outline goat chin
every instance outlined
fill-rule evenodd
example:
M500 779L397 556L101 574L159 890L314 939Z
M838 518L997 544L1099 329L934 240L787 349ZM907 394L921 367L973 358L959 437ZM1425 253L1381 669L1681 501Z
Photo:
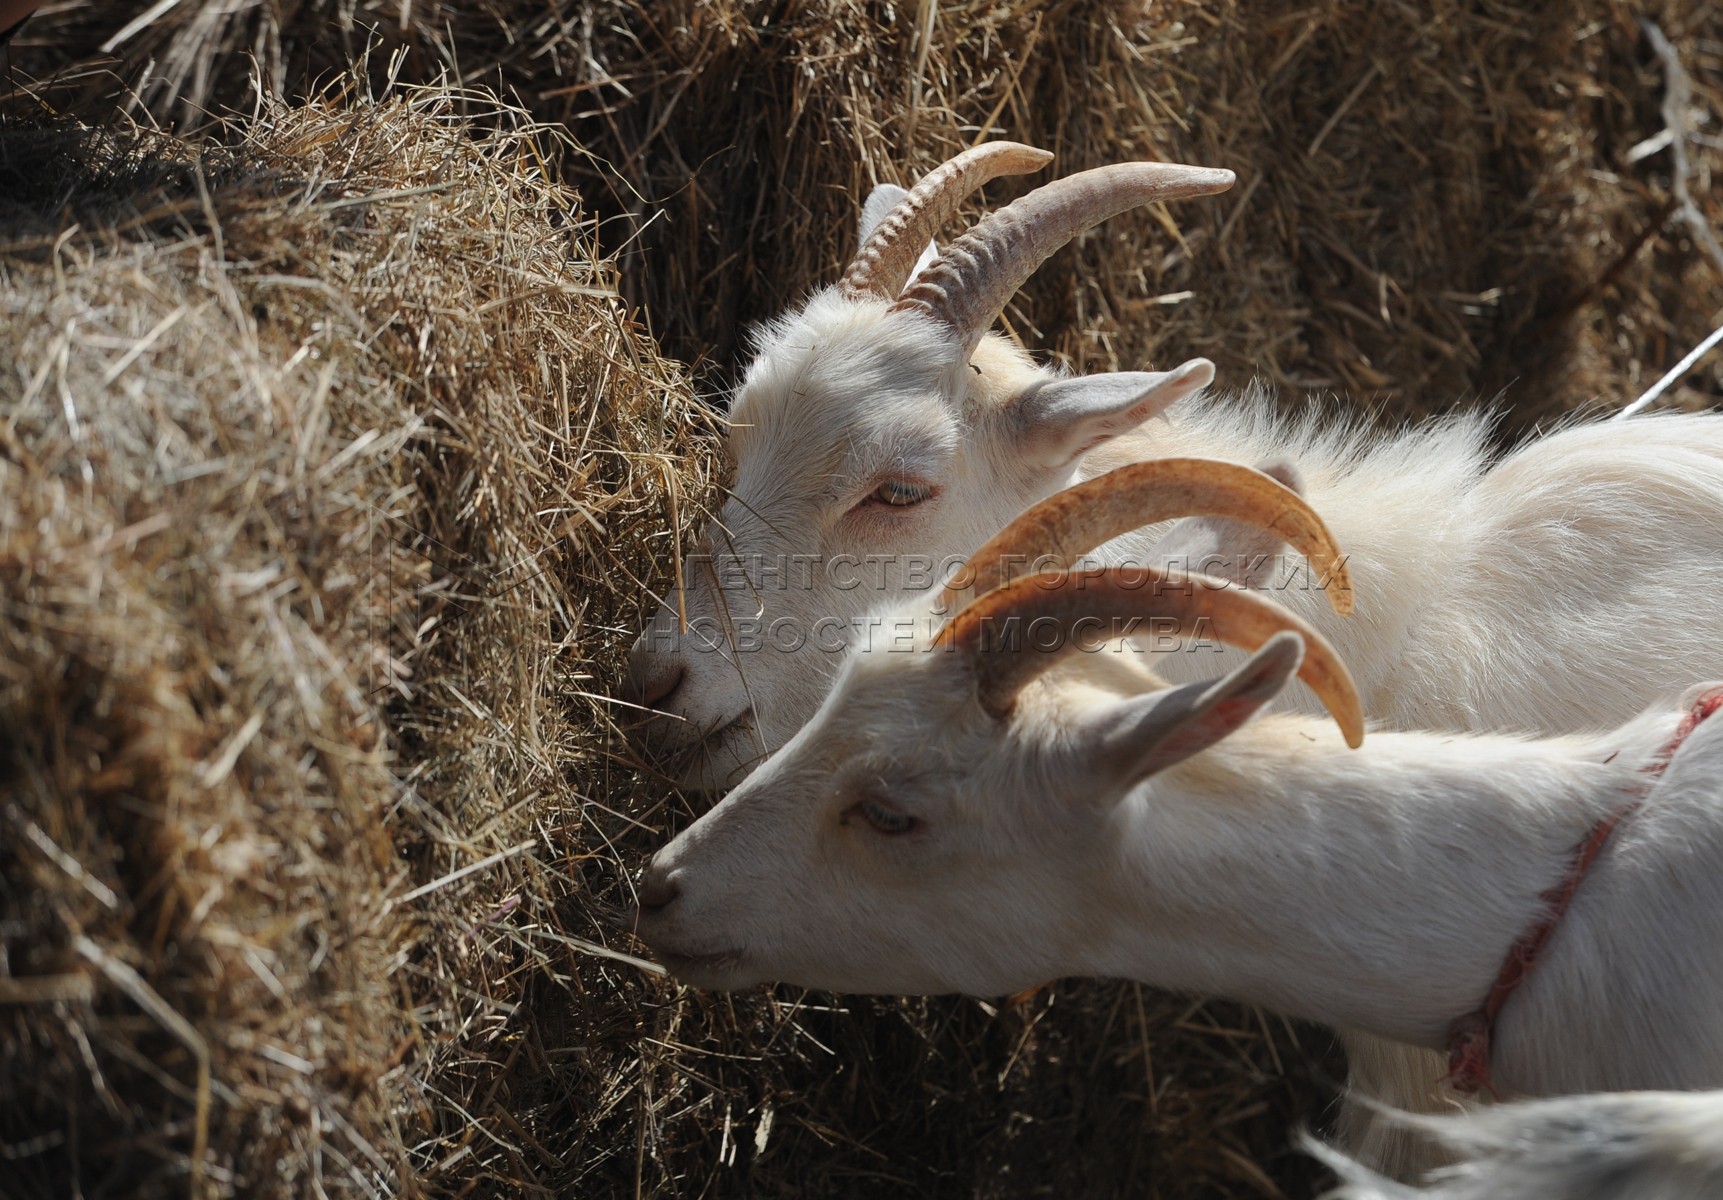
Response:
M1467 1113L1432 1116L1378 1110L1378 1128L1398 1128L1445 1148L1453 1164L1426 1172L1418 1183L1392 1183L1348 1154L1307 1138L1305 1147L1335 1170L1343 1182L1329 1200L1713 1200L1723 1194L1723 1092L1641 1092L1577 1096L1497 1106Z

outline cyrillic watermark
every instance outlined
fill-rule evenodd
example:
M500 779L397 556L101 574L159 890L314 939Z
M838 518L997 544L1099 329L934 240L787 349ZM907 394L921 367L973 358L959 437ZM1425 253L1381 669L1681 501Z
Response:
M832 655L853 648L890 652L916 652L932 646L945 621L932 613L926 616L882 615L846 619L828 616L809 622L793 616L743 616L724 621L708 616L692 617L684 630L653 624L642 636L651 652L712 651L741 655L773 651L794 653L810 649ZM1210 621L1205 615L1187 623L1173 617L1140 615L1112 618L1089 614L1071 621L1041 613L1034 616L1009 615L980 617L968 629L965 640L991 650L1073 650L1084 653L1149 651L1219 651L1221 646L1209 637Z

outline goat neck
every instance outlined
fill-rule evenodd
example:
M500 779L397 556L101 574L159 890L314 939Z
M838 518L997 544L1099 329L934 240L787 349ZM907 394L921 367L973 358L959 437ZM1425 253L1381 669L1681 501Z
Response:
M1083 973L1129 977L1167 987L1255 1002L1280 1012L1432 1049L1444 1047L1452 1021L1477 1007L1500 971L1506 950L1543 914L1543 894L1569 872L1575 847L1598 820L1640 793L1680 717L1675 707L1642 718L1606 738L1542 740L1379 733L1353 755L1323 749L1300 718L1271 718L1129 795L1113 812L1116 867L1098 878L1095 910L1108 918L1104 947L1081 965ZM1723 1082L1723 1023L1691 1007L1691 975L1718 972L1710 954L1674 963L1692 944L1721 945L1714 775L1723 746L1720 725L1687 751L1594 865L1545 951L1498 1023L1495 1079L1505 1094L1546 1094L1571 1088L1693 1086ZM1712 897L1697 920L1692 910L1695 893ZM1668 943L1671 929L1686 929L1679 948Z

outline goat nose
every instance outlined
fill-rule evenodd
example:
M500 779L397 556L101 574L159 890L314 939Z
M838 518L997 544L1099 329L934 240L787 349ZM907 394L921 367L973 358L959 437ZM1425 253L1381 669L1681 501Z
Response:
M658 707L661 701L668 699L680 686L685 676L686 669L684 664L678 662L671 664L669 668L654 676L643 672L638 684L641 702L648 707Z
M687 668L676 643L667 644L659 637L659 625L655 622L638 637L629 652L624 690L627 699L654 708L670 697L684 681Z
M666 871L654 864L649 864L640 881L637 893L638 906L642 913L656 913L662 911L676 900L680 893L680 885L672 871Z

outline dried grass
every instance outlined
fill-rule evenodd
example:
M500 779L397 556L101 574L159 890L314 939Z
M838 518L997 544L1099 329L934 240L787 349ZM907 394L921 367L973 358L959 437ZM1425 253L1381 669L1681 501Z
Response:
M1307 1196L1316 1169L1288 1149L1289 1126L1320 1117L1335 1064L1323 1038L1225 1005L1193 1005L1124 985L1069 983L995 1014L974 1002L682 993L592 945L627 946L609 931L627 876L695 807L608 755L616 713L584 696L612 685L650 550L669 547L657 460L675 481L683 521L698 516L706 459L676 460L688 411L675 375L622 329L603 297L558 297L549 309L480 311L473 262L567 245L541 207L501 224L518 171L470 188L323 212L294 199L348 176L323 144L268 143L284 111L271 108L248 138L278 153L208 169L225 241L217 252L194 178L135 163L149 137L83 151L91 178L68 180L67 196L158 190L160 213L71 223L56 215L4 261L32 305L73 302L120 326L88 354L49 353L78 309L42 309L32 420L65 442L56 371L97 380L178 306L204 303L97 392L130 387L139 369L220 381L197 394L242 399L237 415L176 417L210 461L216 427L271 469L226 468L169 485L148 473L143 417L109 405L134 443L131 473L200 515L138 537L115 534L159 510L82 482L71 445L49 458L13 434L0 448L13 480L24 467L16 446L56 464L59 510L32 498L0 535L0 556L51 539L15 561L83 563L69 549L96 543L98 569L56 566L56 585L28 592L35 644L13 712L56 714L32 737L40 784L7 785L50 843L143 916L110 914L36 842L0 840L11 976L66 981L28 1006L0 1010L40 1080L23 1126L3 1125L6 1143L69 1125L55 1102L101 1130L18 1161L77 1163L87 1172L189 1148L195 1096L178 1095L89 1030L161 1047L168 1083L195 1083L193 1058L100 963L77 957L77 930L186 1014L212 1047L212 1172L259 1169L282 1145L305 1172L317 1138L353 1159L340 1111L408 1190L594 1195ZM96 53L136 11L90 2L51 5L13 54L30 93L68 110L102 114L116 91L129 110L181 125L252 111L248 50L270 92L300 95L365 55L370 77L489 83L574 133L559 163L666 345L721 385L740 354L742 330L835 275L851 240L856 195L988 135L1048 145L1062 173L1129 157L1168 157L1238 170L1230 196L1111 222L1043 269L1007 315L1024 342L1084 369L1171 362L1201 352L1225 378L1335 391L1392 416L1433 412L1508 390L1508 430L1637 393L1723 318L1723 279L1675 214L1683 190L1714 227L1723 19L1714 5L1578 0L174 5ZM206 859L211 798L133 878L138 829L164 827L200 767L266 713L223 785L259 835L325 865L248 899L226 895L201 916L260 940L291 1003L185 922L212 877L146 890L160 864ZM392 656L413 670L403 693L315 729L281 667L260 659L259 605L342 668L299 652L334 715L337 679L389 681L361 627L389 623ZM520 146L492 105L446 94L437 102L478 122L458 137L441 116L430 149L314 109L328 143L463 160L455 146ZM1664 67L1635 20L1649 15L1669 37L1690 78L1686 189L1671 174L1672 155L1633 149L1664 128ZM244 305L263 277L291 273L329 282L327 291L270 285L307 308L241 356ZM315 1012L341 1044L304 1083L227 1030L314 1046L289 1014ZM314 417L310 474L363 432L374 442L329 474L348 483L295 492L280 433ZM308 972L304 938L267 922L296 908L333 910L345 964ZM437 213L413 271L380 248L387 237L341 241L342 221L383 222L390 238ZM531 840L536 846L364 923L377 904ZM218 568L333 563L227 598ZM370 568L397 521L455 549ZM420 187L390 159L335 194ZM1665 403L1714 404L1723 384L1714 360ZM282 371L294 342L330 330L319 362ZM481 584L532 562L554 568L509 592ZM70 923L11 880L50 880ZM302 416L254 427L262 395ZM253 246L305 246L291 272ZM112 761L145 763L110 801ZM107 1115L81 1036L122 1110ZM145 269L190 255L171 288ZM255 210L243 181L280 189ZM591 505L608 538L571 517ZM305 415L330 369L327 408Z
M1241 178L1230 196L1116 220L1040 272L1009 315L1026 344L1088 370L1208 354L1235 385L1256 373L1288 391L1331 391L1399 417L1505 396L1511 433L1578 406L1629 400L1714 327L1723 311L1723 272L1675 210L1684 190L1714 229L1723 215L1712 179L1723 162L1723 10L1682 0L1430 0L1417 4L1332 0L1211 0L911 3L610 0L542 9L501 3L306 3L285 23L259 0L146 22L115 47L128 63L159 62L143 96L181 112L244 101L242 50L255 48L270 86L290 90L341 64L375 32L422 75L446 68L517 95L538 117L563 121L590 156L569 159L572 178L607 217L607 245L626 248L624 284L672 351L728 375L746 328L836 272L850 247L856 195L875 181L904 179L981 137L1006 135L1057 150L1062 173L1137 156L1230 166ZM1671 149L1635 153L1664 129L1665 69L1641 19L1658 22L1693 83L1684 113L1685 189ZM37 37L66 49L91 48L117 31L104 6L72 2ZM1723 396L1723 374L1713 365L1671 402L1693 408Z
M55 123L0 135L0 838L0 1131L9 1195L415 1193L438 1179L480 1178L498 1111L469 1064L519 1052L517 1012L529 977L599 982L589 955L561 934L569 879L620 878L574 795L605 777L615 712L595 688L664 526L665 480L699 495L698 420L684 375L631 326L571 196L543 173L552 143L520 114L494 109L488 133L453 114L484 99L427 90L380 103L267 108L258 119L197 141ZM610 939L583 888L566 920L595 945Z

